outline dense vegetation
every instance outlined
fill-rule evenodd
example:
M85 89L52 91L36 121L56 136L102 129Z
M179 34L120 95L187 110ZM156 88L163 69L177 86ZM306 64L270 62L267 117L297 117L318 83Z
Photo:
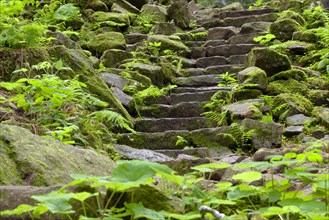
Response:
M112 151L111 146L116 140L116 133L125 132L135 132L130 115L138 118L141 109L149 99L170 93L176 86L170 84L175 75L184 76L183 66L185 61L180 55L184 54L188 47L179 44L180 50L176 51L160 42L145 41L140 49L132 53L132 58L120 64L126 69L122 74L128 79L133 79L131 71L135 68L137 63L149 64L160 63L162 68L166 70L166 76L159 84L154 85L156 81L142 76L138 76L144 83L137 85L132 84L125 87L124 91L135 99L129 113L116 100L102 95L90 78L107 69L102 63L95 64L97 72L88 71L70 64L65 57L50 55L52 51L44 49L52 47L56 38L51 33L55 31L63 34L76 43L73 47L78 47L82 53L99 57L98 45L91 47L93 36L88 36L88 29L99 28L103 26L113 30L128 31L124 18L104 22L100 21L86 25L89 18L88 11L97 1L74 1L56 0L48 2L29 0L0 0L0 62L2 66L0 72L0 106L12 109L1 119L2 123L13 124L28 128L35 134L49 138L55 138L64 143L84 148L92 148L117 160L111 176L99 177L72 175L73 181L50 194L31 197L37 201L37 205L21 205L15 209L1 212L0 215L13 215L38 219L53 219L58 218L87 220L96 219L212 219L283 219L288 220L306 219L323 220L328 219L329 209L328 142L318 140L292 151L288 150L282 155L273 155L260 162L244 162L234 165L222 162L195 166L186 174L180 175L166 165L137 160L125 161ZM263 95L264 105L269 105L272 109L266 114L259 117L261 122L280 122L284 121L290 109L286 103L275 103L274 94L287 93L292 89L301 89L294 97L302 102L300 108L308 108L309 101L304 97L303 86L292 84L301 79L306 81L306 88L326 88L329 83L328 14L321 6L306 7L300 12L286 10L279 13L280 18L294 20L304 38L315 38L314 43L302 43L296 40L286 40L281 36L272 33L256 37L255 41L281 53L286 54L294 65L304 67L317 73L309 76L294 72L294 82L286 86L277 82L274 75L269 81L273 82L270 88L270 95ZM252 154L255 150L250 147L250 140L255 130L247 131L235 121L229 111L221 107L237 100L234 93L256 86L252 84L239 85L236 76L227 72L221 75L221 83L217 85L233 88L223 97L221 92L215 94L209 103L205 105L205 116L220 126L232 126L232 131L225 134L235 142L237 154ZM148 33L154 25L152 18L128 14L137 21L134 28ZM324 122L317 121L308 125L306 135L316 131L328 132L328 125ZM232 169L233 175L226 181L212 182L212 176L226 169ZM207 32L188 33L187 38L204 39ZM292 145L301 141L297 138L284 138L284 146ZM249 4L250 9L261 7L264 1L257 1ZM292 52L291 47L304 50L302 54ZM178 137L177 146L186 142L183 137ZM206 6L211 5L212 1L197 1ZM278 4L273 1L267 4L276 8ZM189 29L193 30L196 24L191 23ZM329 101L326 97L324 103Z

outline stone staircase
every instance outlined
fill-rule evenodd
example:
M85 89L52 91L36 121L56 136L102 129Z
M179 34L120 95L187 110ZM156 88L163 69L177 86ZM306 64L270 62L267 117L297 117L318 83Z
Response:
M161 150L161 153L166 153L166 150L179 150L184 146L176 145L178 137L184 138L186 142L186 146L191 146L196 148L225 146L229 148L232 143L224 138L217 135L218 133L227 131L230 128L226 126L221 127L217 127L212 123L207 122L206 118L201 116L204 104L210 101L211 96L219 91L231 91L230 87L217 87L218 84L221 79L220 75L228 71L231 74L236 73L245 68L247 60L247 55L252 48L260 46L253 42L253 37L259 35L264 29L250 28L250 26L263 26L258 24L263 22L265 26L276 20L277 16L270 9L222 12L215 15L209 19L200 19L196 21L200 28L192 32L195 33L207 31L207 36L192 40L187 37L181 36L185 44L189 46L191 52L187 58L191 60L182 71L189 77L177 77L173 83L177 86L170 95L161 97L148 101L147 106L140 110L141 117L136 120L135 127L136 133L122 134L118 136L117 143L140 149Z

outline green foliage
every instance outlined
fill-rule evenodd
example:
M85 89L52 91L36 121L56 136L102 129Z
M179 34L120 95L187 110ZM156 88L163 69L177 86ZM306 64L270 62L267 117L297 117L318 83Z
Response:
M234 87L238 85L236 77L236 74L229 74L229 72L227 72L225 73L220 75L219 77L221 80L219 84L216 86L223 86L227 87L229 86Z
M241 219L256 215L272 219L327 219L329 206L328 195L329 179L325 172L326 167L315 142L301 154L291 152L281 156L274 156L267 162L244 162L234 165L223 163L204 164L193 167L194 172L183 176L175 175L173 170L166 166L146 161L118 161L117 167L114 168L111 177L94 177L78 175L73 175L74 180L70 183L58 190L45 195L31 197L38 202L35 206L21 205L13 210L1 211L2 216L29 214L33 219L50 212L50 216L57 214L70 218L79 209L80 219L120 219L125 218L136 219L140 218L151 219L201 219L201 215L206 214L198 208L207 206L209 210L219 211L225 215L225 219ZM119 196L145 186L151 189L163 189L163 193L175 200L179 200L183 205L181 212L170 210L154 210L141 202L132 198L119 202L125 197ZM212 187L204 189L200 188L199 182L213 172L219 169L229 169L233 167L242 171L233 175L232 179L238 181L234 186L231 182L218 182ZM282 166L286 168L279 179L270 176L266 177L262 172L265 168L270 171ZM314 193L308 194L293 186L296 181L309 185ZM96 192L68 192L69 188L74 187L87 186L92 188ZM106 189L109 196L101 197L99 191L102 188ZM254 186L253 182L262 180L264 184ZM210 212L208 219L216 219ZM90 201L99 201L91 206ZM306 166L302 165L310 162L314 164ZM246 167L250 170L245 171Z
M54 12L53 17L55 20L62 21L72 21L78 19L80 15L80 9L72 4L73 3L69 3L69 4L62 5Z
M58 77L53 75L45 74L41 77L32 79L24 78L20 79L13 83L1 82L0 87L4 88L10 91L15 95L9 100L16 103L17 107L22 108L31 121L31 123L35 123L43 129L50 137L54 137L68 144L79 144L88 145L90 144L84 134L95 132L92 136L94 138L92 143L95 144L95 139L101 139L102 135L106 134L110 131L114 131L118 128L122 128L129 131L133 132L129 125L129 122L121 115L108 109L97 111L97 108L105 108L109 105L85 91L86 85L76 79L70 80L62 80ZM34 68L49 68L53 66L45 62ZM57 63L57 68L60 68L61 64Z
M265 35L261 35L253 38L254 41L261 44L267 44L272 41L272 40L276 38L276 36L272 34L267 34Z
M158 56L159 56L161 46L161 42L148 42L147 47L148 51L152 53L151 54L157 57Z

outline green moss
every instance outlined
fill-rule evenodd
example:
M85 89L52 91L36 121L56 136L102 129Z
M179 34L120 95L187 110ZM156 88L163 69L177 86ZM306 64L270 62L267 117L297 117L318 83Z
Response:
M250 89L244 88L246 89L239 89L233 92L233 99L238 101L243 100L258 98L263 94L260 90L254 89Z
M8 151L9 147L8 144L7 144L2 140L0 135L0 162L1 160L0 167L0 185L21 185L23 182L21 178L20 172L17 169L15 162L9 157L8 152L6 152L6 148Z
M95 52L101 54L105 51L111 49L125 49L126 47L126 45L125 38L123 34L119 32L115 32L111 31L113 32L105 32L97 35L93 37L89 40L87 44L90 49Z
M279 16L278 20L290 19L295 21L299 23L302 26L304 26L306 23L305 19L298 13L294 11L290 10L286 10L288 11L284 11L279 14Z
M292 70L283 71L276 74L268 78L269 83L270 82L278 80L283 80L294 79L298 81L303 81L307 79L307 76L304 71L297 69L290 69Z
M301 82L299 82L293 79L290 79L286 80L278 80L270 83L268 88L270 96L271 95L277 95L283 93L297 93L302 95L306 95L308 88L306 84Z
M271 25L270 28L270 33L274 34L275 35L277 39L285 41L290 40L292 39L293 33L302 29L302 27L299 23L294 20L290 19L281 19L283 20L278 20Z
M329 106L329 90L309 90L307 96L314 104L314 105L319 106Z
M278 95L274 98L273 102L274 100L272 111L274 116L278 119L283 120L288 116L301 113L306 115L310 115L313 109L313 105L312 102L305 97L299 94L296 94L284 93L279 95Z
M305 83L299 82L297 80L291 79L287 79L289 80L278 80L270 83L268 87L269 93L269 94L273 95L277 95L283 93L297 93L305 96L308 90L307 84L306 86Z
M305 30L297 31L293 33L293 37L292 39L296 41L303 41L311 43L317 43L319 39L320 38L316 35L316 31L313 29L308 29L310 30Z
M306 82L309 88L312 89L329 90L329 82L319 77L312 77L308 78Z
M98 11L94 13L93 13L90 18L92 21L97 22L111 21L116 23L121 26L129 26L130 24L130 19L128 14L122 13L106 12Z
M178 52L176 53L183 55L181 56L186 55L190 52L188 47L181 42L179 38L170 38L169 36L161 35L152 35L154 36L149 36L147 40L149 42L161 42L161 44L159 48L162 51L170 49L171 50L174 52Z

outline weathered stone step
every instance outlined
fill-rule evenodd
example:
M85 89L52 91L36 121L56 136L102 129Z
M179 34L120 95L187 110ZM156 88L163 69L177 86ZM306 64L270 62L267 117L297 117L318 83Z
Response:
M225 57L223 56L215 56L211 57L206 57L200 58L196 60L196 67L199 68L205 68L210 66L219 65L226 65L227 63L227 61Z
M184 41L183 43L188 47L197 47L202 46L207 42L205 41Z
M135 130L141 132L163 132L169 130L189 130L189 131L198 129L203 128L212 127L208 122L207 124L205 117L191 117L187 118L140 118L136 120L135 125Z
M236 64L234 65L226 65L210 66L205 69L204 73L208 75L221 74L228 72L232 74L233 73L237 73L245 68L245 66L244 65Z
M229 11L221 12L217 14L216 14L213 16L222 19L229 17L241 17L246 16L261 15L271 13L273 12L273 10L269 8L265 8L265 9L245 10L239 11Z
M185 130L173 130L162 132L153 132L155 133L142 132L118 134L117 137L117 143L120 144L127 145L134 148L141 149L159 150L170 149L181 149L187 146L192 146L196 148L203 147L211 148L224 149L235 147L236 143L229 137L224 135L219 135L229 132L231 128L228 126L221 126L223 127L209 128L204 128L196 130L191 131ZM187 142L183 145L176 145L177 139L178 141L178 136L182 137Z
M219 91L220 90L211 90L207 91L195 92L177 93L174 93L170 95L171 103L173 105L177 104L181 102L209 102L211 98L215 93ZM228 90L224 90L225 93Z
M174 84L178 86L189 87L204 87L217 85L220 80L221 80L219 76L214 74L212 75L203 75L199 76L181 77L177 77L173 82Z
M257 22L261 21L266 22L274 22L278 17L279 16L275 13L269 13L265 14L259 15L254 15L238 17L227 17L221 20L217 18L213 18L204 20L200 20L196 23L207 29L213 28L216 27L224 27L229 26L240 27L244 24L253 22Z
M177 104L173 105L161 104L156 104L149 106L143 107L140 111L140 115L144 117L163 118L174 118L181 117L179 118L188 117L199 117L204 111L203 106L207 103L205 102L200 102L194 101L196 102L181 102Z
M267 33L253 33L251 34L247 34L239 35L241 34L232 37L228 40L228 44L232 44L230 45L237 44L253 44L257 43L253 40L255 37L262 35L264 35Z
M228 87L211 86L207 87L178 87L173 90L174 93L180 93L193 92L210 91L215 91L213 90L219 91L226 90L228 91L232 89Z
M213 47L207 47L206 50L206 55L207 57L218 56L222 56L229 57L233 55L242 55L247 54L255 47L260 46L256 44L238 44L236 45L224 45Z

